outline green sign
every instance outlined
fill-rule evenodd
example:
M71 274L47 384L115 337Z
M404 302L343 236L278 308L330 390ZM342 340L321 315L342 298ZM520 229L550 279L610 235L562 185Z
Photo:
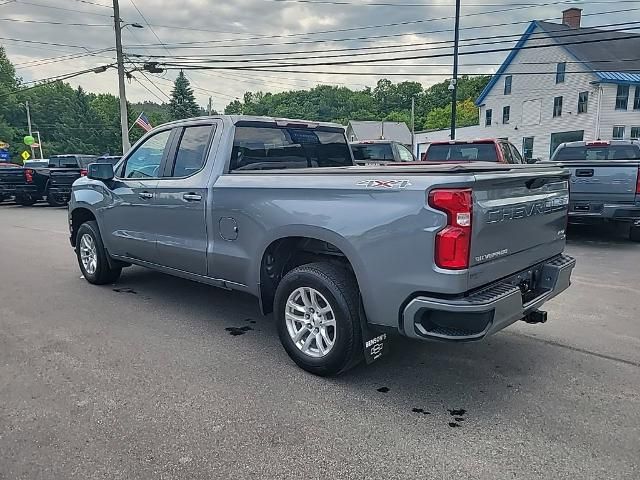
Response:
M26 135L23 140L25 145L29 146L35 143L35 139L33 136L29 135Z

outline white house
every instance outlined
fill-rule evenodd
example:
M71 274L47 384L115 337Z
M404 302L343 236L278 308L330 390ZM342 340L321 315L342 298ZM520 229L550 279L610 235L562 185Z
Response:
M480 125L457 129L456 139L466 140L485 137L507 138L519 148L526 158L548 158L561 142L640 138L640 35L626 32L581 27L581 9L571 8L563 12L563 24L540 21L532 21L514 48L476 101L479 111ZM449 139L449 131L417 133L418 154L426 150L426 144L432 141Z

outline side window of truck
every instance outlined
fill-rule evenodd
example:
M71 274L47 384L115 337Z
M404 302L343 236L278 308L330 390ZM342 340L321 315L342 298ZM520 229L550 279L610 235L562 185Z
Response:
M407 148L400 144L397 144L398 153L400 158L401 162L413 162L414 158L412 154Z
M258 126L236 126L230 166L230 171L263 170L320 167L331 167L353 165L351 152L342 131L284 127Z
M188 177L196 173L202 169L205 163L210 139L215 130L215 126L209 125L198 125L184 128L180 140L171 172L171 176L181 178Z
M158 178L159 173L159 168L172 130L164 130L150 137L143 143L127 158L118 175L122 178L131 179Z

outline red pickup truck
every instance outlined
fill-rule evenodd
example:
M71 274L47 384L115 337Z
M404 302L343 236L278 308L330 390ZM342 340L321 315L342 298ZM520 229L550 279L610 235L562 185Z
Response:
M437 163L450 162L473 162L478 161L504 163L505 164L520 164L527 163L523 158L515 146L505 139L480 139L482 140L462 141L458 140L454 141L448 141L434 142L430 144L426 152L422 154L421 161Z

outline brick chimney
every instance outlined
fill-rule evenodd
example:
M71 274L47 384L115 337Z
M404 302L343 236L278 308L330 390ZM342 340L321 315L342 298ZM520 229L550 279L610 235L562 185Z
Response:
M581 25L581 15L582 9L576 8L570 8L563 11L562 23L567 26L573 29L578 29Z

